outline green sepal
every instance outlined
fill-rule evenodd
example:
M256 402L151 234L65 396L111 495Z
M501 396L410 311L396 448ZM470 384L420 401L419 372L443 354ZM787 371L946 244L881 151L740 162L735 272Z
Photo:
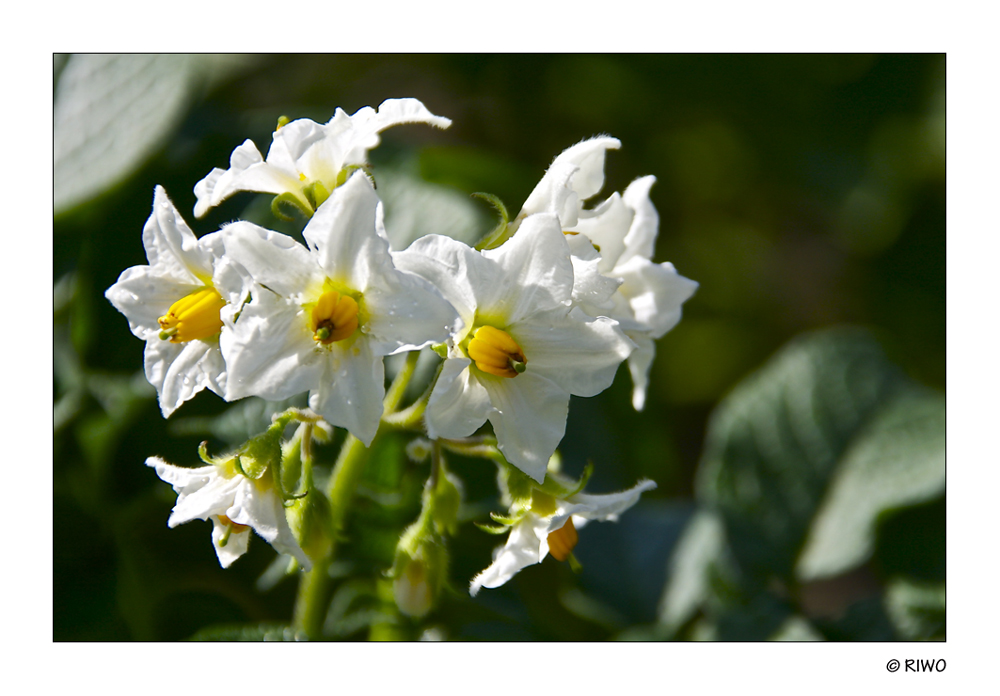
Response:
M446 359L448 356L448 346L444 342L439 344L435 344L431 346L431 350L441 357Z
M475 249L480 251L494 248L501 245L509 236L508 232L509 224L509 214L503 202L496 196L492 194L481 192L472 193L471 196L485 201L495 209L501 218L500 222L493 230L488 233L476 244Z
M322 492L312 488L286 504L286 518L301 547L310 558L317 559L326 557L332 549L332 539L328 531L332 528L332 517L329 500Z
M559 499L565 499L574 495L582 491L588 482L593 472L594 467L592 463L588 462L584 469L579 480L572 482L568 481L563 477L556 473L551 472L547 474L542 484L535 486L540 490Z
M269 427L267 431L248 440L238 451L235 460L236 465L244 476L255 480L259 479L270 469L276 471L280 470L282 454L281 445L281 438L285 423L276 423ZM282 477L278 476L275 480L280 484Z
M312 182L303 189L304 194L315 210L330 197L330 192L321 181L317 180Z
M437 484L433 492L432 511L432 517L435 529L440 534L449 534L453 536L457 533L458 523L458 513L461 503L462 495L459 480L442 468L441 474L438 478Z
M369 180L372 184L373 188L377 188L372 171L371 165L367 164L352 164L346 166L338 172L335 182L335 188L343 185L354 171L360 169L364 171Z
M496 526L478 522L474 522L474 525L481 530L487 533L497 535L503 534L509 531L509 527L505 526Z
M490 516L492 520L502 525L509 527L514 525L519 521L527 510L523 508L520 513L512 516L505 516L494 512L490 512Z
M531 500L532 492L538 485L533 479L509 463L504 459L499 469L499 477L502 488L510 496L512 504L519 507L528 505Z
M297 210L307 219L311 218L314 211L306 205L303 201L293 194L287 191L278 195L272 200L271 209L273 215L278 218L285 221L292 221L294 218L281 211L283 205L291 210Z

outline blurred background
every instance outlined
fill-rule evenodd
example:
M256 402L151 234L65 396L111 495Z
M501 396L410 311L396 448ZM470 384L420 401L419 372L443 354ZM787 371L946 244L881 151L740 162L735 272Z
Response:
M500 540L466 523L451 547L450 590L431 614L418 622L395 613L383 579L399 534L416 517L427 468L401 457L405 438L390 438L368 468L352 515L325 630L329 637L483 640L717 639L917 640L945 638L944 429L945 347L945 58L939 55L520 55L56 56L54 100L54 637L57 641L280 637L295 597L295 579L283 579L272 549L258 538L241 561L222 571L211 548L208 523L165 526L175 495L143 462L151 455L193 467L202 439L214 453L257 433L270 418L265 403L249 400L230 405L206 391L164 421L142 373L143 346L102 294L127 267L146 263L141 236L156 184L162 184L199 237L238 217L295 235L302 222L275 223L268 198L241 193L195 221L193 186L248 137L265 153L279 116L328 121L337 106L350 113L395 97L415 97L454 124L444 132L417 124L390 129L370 156L394 249L432 231L473 242L496 224L491 210L468 195L481 190L500 196L513 216L556 154L582 139L606 132L623 141L607 158L605 187L592 204L644 174L658 177L651 196L661 217L655 262L669 261L700 286L678 326L658 342L646 409L635 414L627 370L599 397L573 400L562 450L565 471L576 476L589 459L596 467L588 492L611 492L651 477L659 486L615 524L592 523L579 536L580 575L552 559L526 569L505 586L470 598L465 589ZM480 521L499 506L492 466L454 457L450 468L466 482L465 518Z

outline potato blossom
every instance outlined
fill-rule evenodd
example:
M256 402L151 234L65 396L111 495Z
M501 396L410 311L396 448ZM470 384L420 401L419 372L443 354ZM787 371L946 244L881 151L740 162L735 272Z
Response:
M329 123L320 124L308 119L298 119L279 126L272 136L272 143L265 160L252 141L247 140L232 152L229 170L215 168L194 187L197 200L195 215L200 218L235 192L246 191L289 195L305 210L315 210L337 186L344 183L351 168L367 164L367 152L379 144L381 131L393 126L408 123L425 123L445 129L452 123L449 119L432 114L419 100L411 99L387 99L377 109L365 107L351 115L338 108Z
M251 396L278 401L308 390L310 407L333 425L346 428L368 446L374 437L383 411L384 381L383 356L420 348L431 343L444 341L459 323L454 309L423 279L394 267L382 223L382 205L366 175L358 171L320 206L303 231L308 249L289 237L241 220L223 229L225 253L240 265L252 280L252 301L244 305L231 331L224 334L221 346L229 372L225 393L228 400Z
M153 210L143 229L143 243L149 264L127 269L105 293L106 298L127 318L133 334L146 342L144 364L146 378L156 388L163 416L168 417L183 403L205 388L221 395L225 392L227 371L219 346L220 334L240 302L244 291L244 280L239 269L224 257L222 234L218 232L196 238L162 188L157 185L154 195Z
M547 462L564 435L570 395L593 396L610 386L618 366L634 348L613 319L589 317L572 305L574 289L586 294L590 289L576 285L569 248L555 215L544 213L526 218L515 235L496 249L480 252L450 238L432 234L417 240L406 250L392 254L397 266L428 279L457 310L463 325L449 337L447 357L429 400L424 420L430 437L459 438L473 434L487 419L492 423L500 449L508 461L540 483L544 478Z
M578 540L577 531L589 521L616 521L620 514L637 503L642 492L656 488L656 483L644 479L631 489L611 494L594 494L576 493L561 500L535 488L529 505L523 509L513 511L518 519L512 524L506 544L497 550L492 564L474 578L470 586L470 594L475 596L481 588L496 588L505 583L524 567L541 562L549 554L561 561L568 559Z

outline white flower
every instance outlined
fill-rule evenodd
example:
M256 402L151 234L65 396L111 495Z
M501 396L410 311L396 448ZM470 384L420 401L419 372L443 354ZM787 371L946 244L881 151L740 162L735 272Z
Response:
M425 421L430 437L456 438L471 435L489 418L497 437L498 445L508 461L540 483L544 478L547 462L564 434L570 394L593 397L611 385L617 368L634 347L612 319L589 317L572 305L574 275L567 242L554 215L540 214L526 218L517 233L499 248L480 253L452 239L433 234L419 239L407 250L393 254L397 266L417 274L432 282L457 310L464 326L449 339L449 353L427 405Z
M167 417L184 402L206 387L221 396L225 391L226 369L219 347L219 336L242 293L242 280L238 269L224 259L222 235L215 232L197 240L161 186L156 186L152 211L143 231L143 241L149 265L132 267L121 274L117 282L106 291L105 296L128 319L132 332L146 342L144 362L146 378L157 388L162 414ZM224 280L233 293L217 289Z
M172 528L194 519L211 520L213 524L212 540L220 563L225 569L247 551L251 528L278 551L295 557L304 571L311 569L311 561L301 548L286 520L283 502L273 483L269 470L258 480L252 480L239 473L232 460L197 468L186 468L172 465L157 456L146 459L147 466L153 467L162 480L172 485L179 496L167 524Z
M577 279L589 278L587 288L575 288L573 301L591 316L608 316L618 321L625 333L638 347L627 359L633 382L633 407L639 411L644 407L649 372L655 353L655 341L680 322L682 304L694 294L699 284L678 274L671 263L652 263L659 222L659 218L648 193L656 178L652 176L641 177L632 182L622 195L615 193L591 210L584 210L584 201L596 194L604 184L603 168L606 150L619 148L619 140L608 137L597 137L574 145L558 155L528 198L518 218L542 210L556 212L568 237ZM597 276L620 286L602 285Z
M333 425L344 427L367 445L374 438L383 409L384 383L383 356L446 340L458 321L455 311L425 280L394 268L382 224L381 204L365 174L358 172L335 191L310 220L303 233L308 249L287 236L241 221L223 228L226 252L253 278L253 301L244 306L231 332L224 334L221 347L229 370L226 395L229 400L253 395L277 401L308 390L310 407Z
M656 488L654 481L643 480L631 489L611 494L590 494L578 493L561 500L535 489L529 507L512 526L505 546L498 549L492 564L473 579L469 591L474 597L482 587L495 588L505 583L519 571L527 566L539 563L550 553L560 561L566 560L577 542L576 530L582 527L590 520L616 521L619 514L631 507L638 501L641 493Z
M415 99L391 99L383 102L377 110L366 106L350 116L338 108L328 124L319 124L307 119L299 119L279 127L272 135L272 143L265 161L251 140L247 140L233 152L228 171L216 168L195 186L196 201L195 216L201 218L210 209L236 192L245 191L291 195L306 209L314 209L346 178L345 167L366 165L368 151L380 143L379 133L389 127L406 123L425 123L442 128L450 126L451 120L431 114L422 103Z

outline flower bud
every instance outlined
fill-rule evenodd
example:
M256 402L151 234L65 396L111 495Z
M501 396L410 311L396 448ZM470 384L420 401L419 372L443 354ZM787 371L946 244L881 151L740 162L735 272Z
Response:
M396 559L393 570L393 593L398 608L405 615L417 618L423 617L431 611L435 604L447 573L448 555L444 545L432 542L427 542L418 547L415 553L411 554L401 547L397 551Z

